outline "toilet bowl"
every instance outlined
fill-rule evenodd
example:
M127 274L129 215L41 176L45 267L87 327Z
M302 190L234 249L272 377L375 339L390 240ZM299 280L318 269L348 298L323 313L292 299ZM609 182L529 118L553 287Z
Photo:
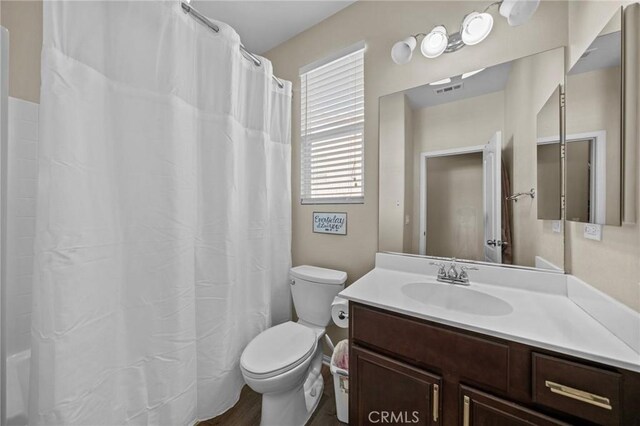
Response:
M322 395L324 383L321 372L322 362L322 349L321 340L331 319L330 313L331 301L344 287L346 276L344 272L309 266L291 268L291 292L299 319L296 323L291 321L271 327L254 338L243 351L240 362L241 369L245 382L256 392L262 394L262 405L261 426L303 426L314 412Z

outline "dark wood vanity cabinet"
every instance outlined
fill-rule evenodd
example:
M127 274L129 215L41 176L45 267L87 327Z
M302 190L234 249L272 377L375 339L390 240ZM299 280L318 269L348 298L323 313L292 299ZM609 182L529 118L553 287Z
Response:
M353 406L359 410L358 418L365 419L365 423L385 423L396 424L437 425L441 411L440 399L441 377L398 361L361 348L353 347L350 354L352 362L356 365L357 374L353 376L349 386L355 384L359 392L355 395L357 401Z
M479 334L355 303L350 303L350 425L392 424L397 425L549 425L572 424L640 425L640 374L570 357L534 347Z
M462 414L462 424L471 426L486 425L498 426L539 425L543 426L552 425L565 425L566 423L559 421L540 413L483 392L464 386L460 386L460 395L459 402L462 404L459 410Z

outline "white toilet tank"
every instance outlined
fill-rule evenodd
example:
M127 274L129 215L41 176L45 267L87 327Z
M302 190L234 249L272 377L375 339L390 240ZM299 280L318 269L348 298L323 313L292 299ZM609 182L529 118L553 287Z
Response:
M331 322L331 304L334 298L344 287L347 277L346 272L305 265L292 268L290 272L291 278L291 288L295 309L299 319L307 323L324 328Z

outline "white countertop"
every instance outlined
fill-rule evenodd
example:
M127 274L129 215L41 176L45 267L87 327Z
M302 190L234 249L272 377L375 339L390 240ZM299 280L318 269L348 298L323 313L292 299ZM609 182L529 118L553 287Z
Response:
M633 371L640 372L640 354L634 350L576 304L563 291L553 292L536 291L523 288L511 288L503 284L497 285L474 283L472 274L469 288L501 299L512 305L513 311L501 316L483 316L433 306L413 299L403 293L402 288L406 283L435 282L434 276L377 267L341 292L340 296L351 301L411 316L545 349ZM448 286L453 284L439 283L439 285Z

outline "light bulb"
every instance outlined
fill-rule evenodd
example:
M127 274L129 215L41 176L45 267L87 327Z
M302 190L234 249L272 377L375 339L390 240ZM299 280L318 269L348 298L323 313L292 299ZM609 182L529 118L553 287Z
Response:
M485 39L491 32L493 25L493 17L488 13L484 13L472 12L464 18L461 31L461 38L466 45L474 45L479 43Z
M394 44L391 51L391 56L393 61L397 64L406 64L411 60L413 52L417 44L417 40L413 35L407 38Z
M433 28L430 33L426 35L421 44L421 53L427 58L435 58L441 55L446 50L448 43L448 35L445 27L440 25Z
M504 0L500 6L499 11L502 16L506 18L510 26L518 26L523 24L529 20L534 14L539 6L540 0Z

